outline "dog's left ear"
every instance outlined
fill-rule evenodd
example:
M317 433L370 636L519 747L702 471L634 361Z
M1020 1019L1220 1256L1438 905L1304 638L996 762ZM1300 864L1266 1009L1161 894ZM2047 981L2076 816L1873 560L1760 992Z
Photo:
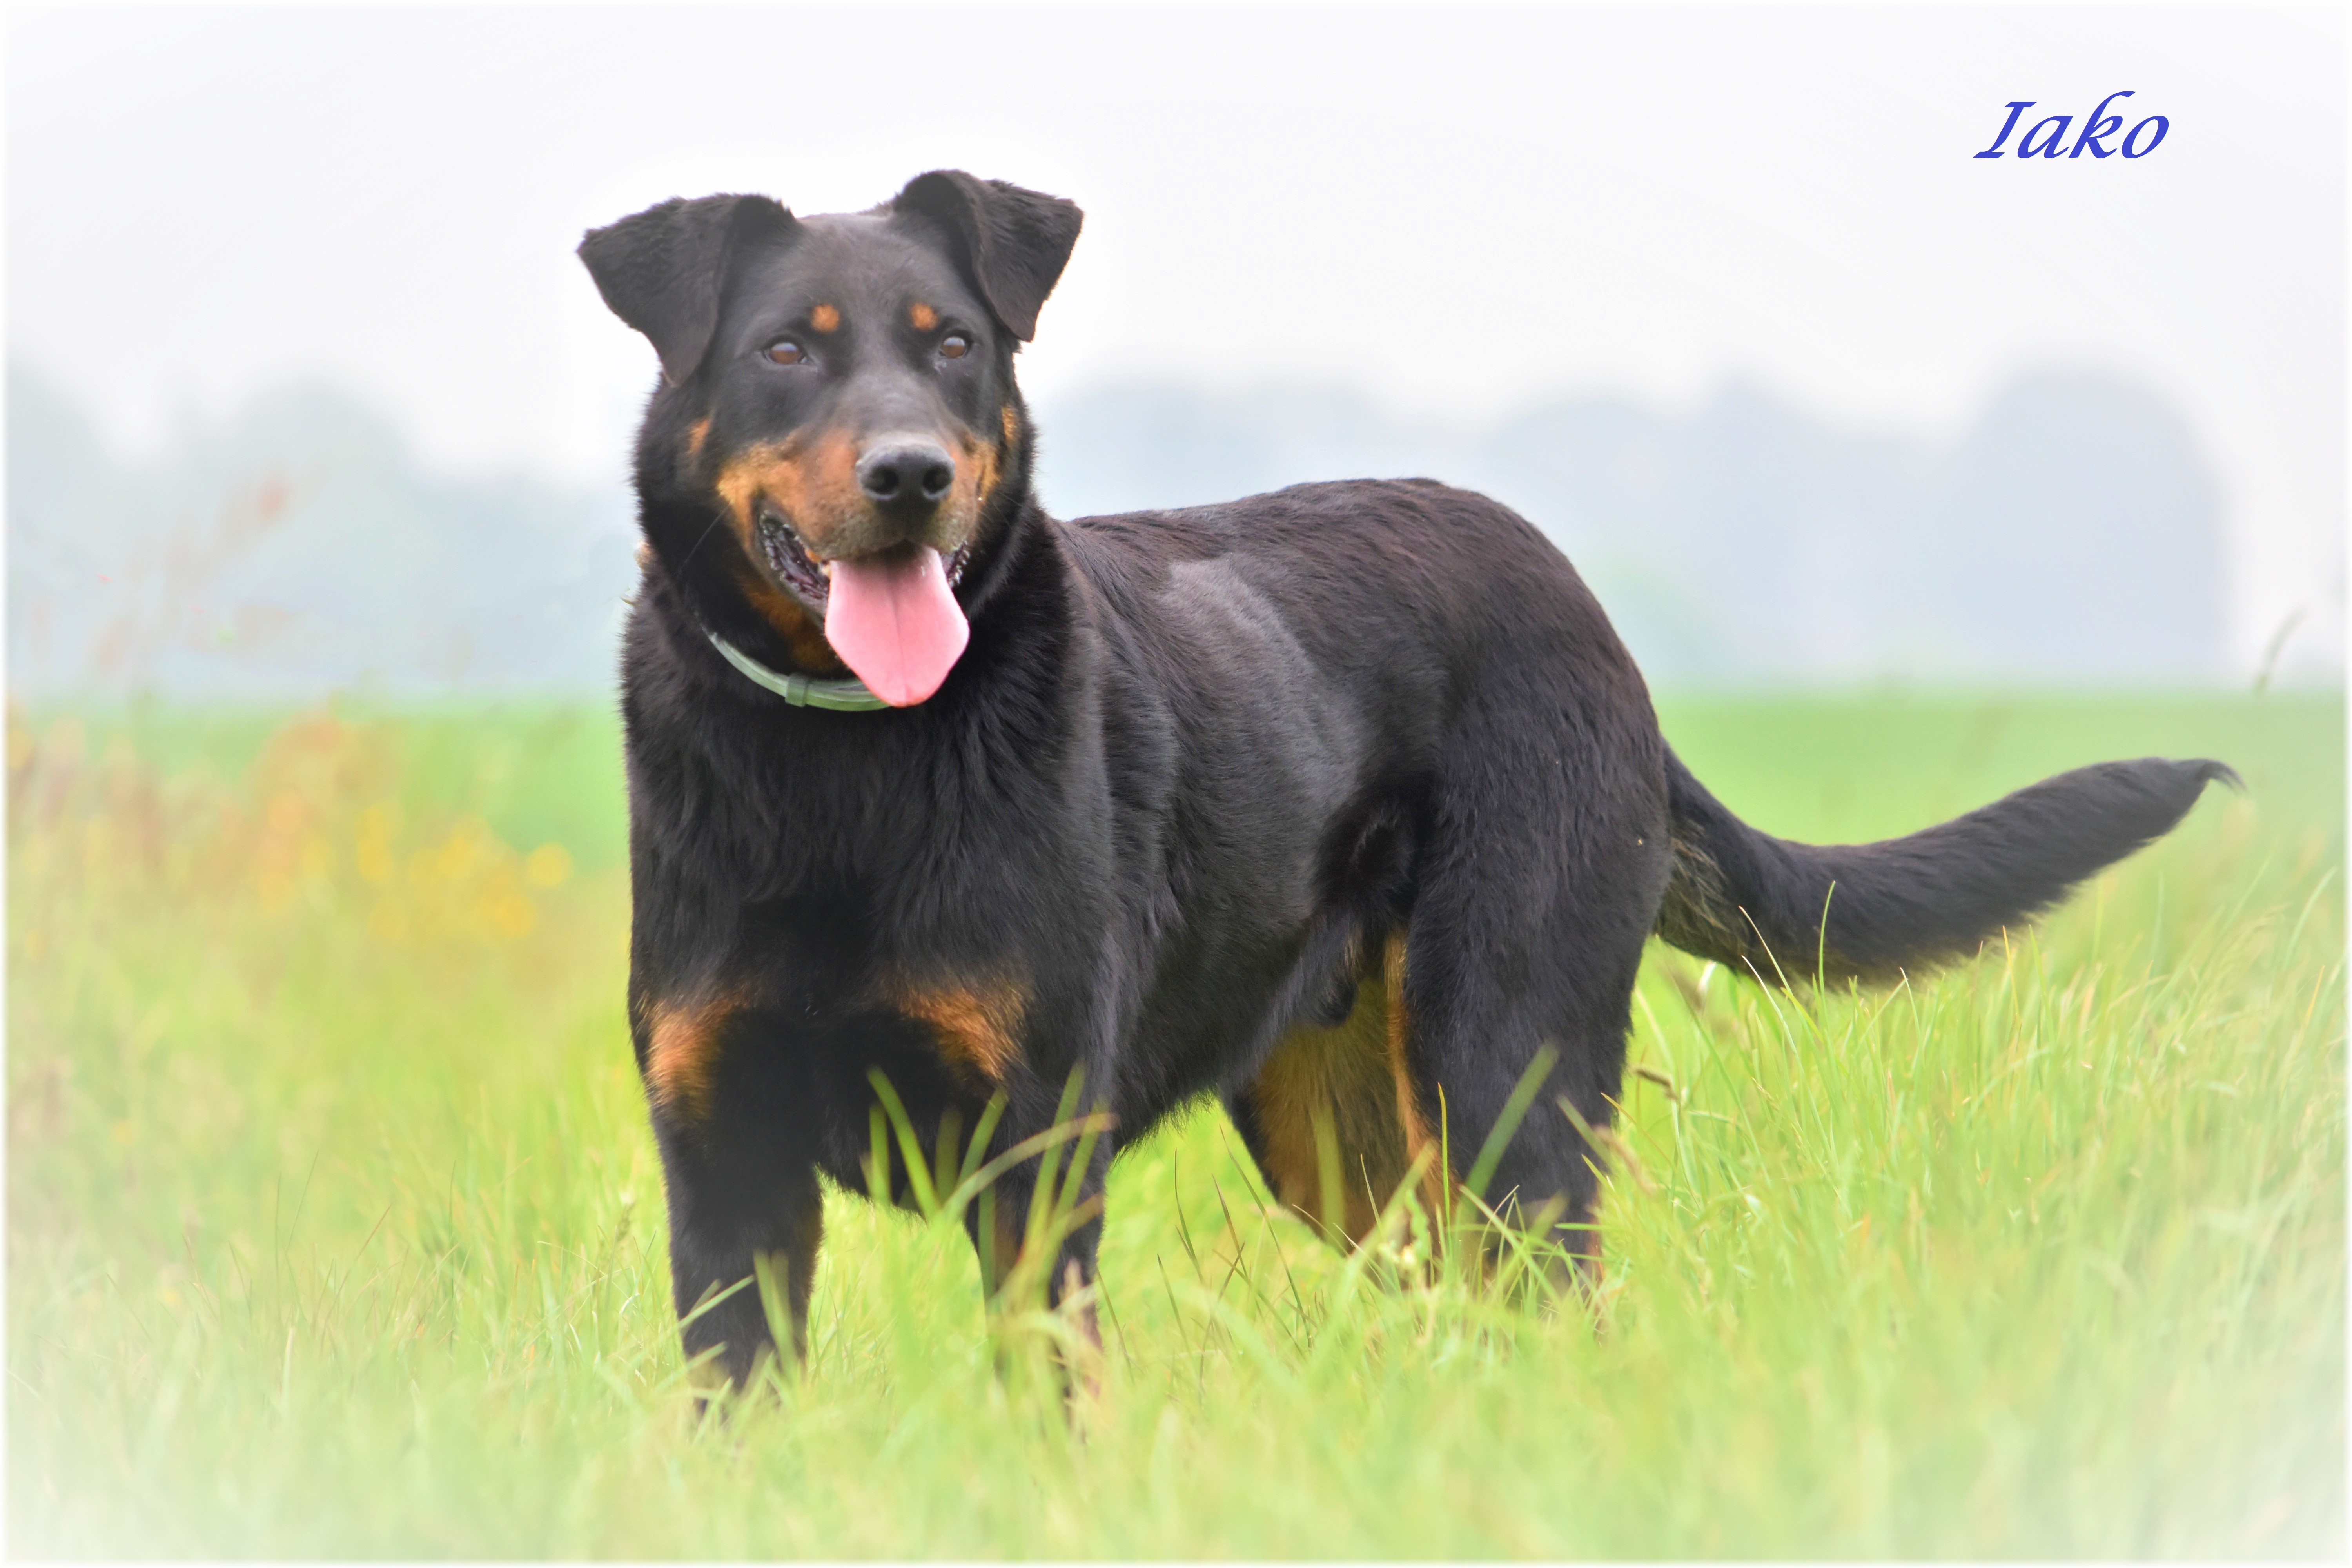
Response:
M960 246L964 268L1000 321L1024 342L1034 338L1038 311L1059 279L1079 234L1084 214L1074 203L999 181L984 181L960 171L936 171L915 177L891 202L891 211L919 214L940 225Z

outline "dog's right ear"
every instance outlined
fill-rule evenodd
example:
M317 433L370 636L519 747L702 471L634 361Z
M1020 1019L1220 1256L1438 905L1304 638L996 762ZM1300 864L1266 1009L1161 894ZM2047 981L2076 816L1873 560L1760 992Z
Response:
M785 237L797 224L787 209L766 196L728 195L688 200L674 198L586 235L577 250L610 310L653 342L667 381L674 385L686 380L703 361L716 327L729 259L739 244L761 237Z

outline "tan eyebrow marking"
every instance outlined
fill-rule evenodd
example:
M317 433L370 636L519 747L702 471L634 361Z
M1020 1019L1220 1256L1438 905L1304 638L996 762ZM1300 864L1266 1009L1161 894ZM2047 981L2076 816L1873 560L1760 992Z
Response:
M834 332L840 325L841 316L837 308L830 303L820 303L814 308L810 314L810 324L814 331L826 333Z
M909 310L909 318L912 324L918 331L929 331L938 325L938 313L929 304L917 301Z

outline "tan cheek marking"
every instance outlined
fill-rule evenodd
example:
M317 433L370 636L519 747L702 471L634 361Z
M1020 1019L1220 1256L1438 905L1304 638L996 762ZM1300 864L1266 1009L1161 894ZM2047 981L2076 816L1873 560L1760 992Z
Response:
M892 998L893 1005L905 1016L929 1026L937 1036L941 1054L950 1063L976 1073L990 1083L1002 1084L1008 1070L1021 1058L1017 1035L1027 1003L1022 988L1005 983L981 988L952 986L900 990Z
M978 512L993 492L1001 477L997 451L968 434L959 439L960 457L950 500L952 506L976 521Z
M797 453L793 443L756 447L731 458L722 467L714 485L739 537L749 550L754 536L753 510L755 502L771 479L791 466Z
M929 331L934 329L939 321L936 310L927 303L917 302L909 309L909 319L916 331Z
M713 420L712 416L707 416L688 428L687 448L689 457L698 458L707 441Z
M661 1110L692 1123L702 1122L710 1113L719 1042L726 1022L740 1008L739 999L731 996L695 1005L656 1002L646 1007L648 1042L646 1072L654 1100Z
M757 446L727 461L714 486L746 552L757 558L756 502L764 496L778 505L807 547L821 556L830 555L843 521L864 505L856 479L856 447L846 435L836 431L821 435L813 445L798 437Z
M737 584L756 612L785 641L795 667L801 673L835 675L845 672L845 668L824 637L822 626L797 598L773 585L755 569L740 575Z
M810 324L815 331L825 333L831 333L838 329L841 320L839 310L830 303L820 303L810 313Z
M1007 405L1002 411L1001 422L1005 444L1008 447L1017 444L1021 424L1018 413L1013 405Z
M763 554L756 526L756 504L762 496L776 501L809 546L822 552L831 529L822 526L829 512L837 515L843 479L854 485L854 453L845 437L829 435L811 453L797 438L758 446L732 458L722 468L714 485L744 553L745 566L736 574L737 584L753 608L786 643L796 667L806 673L838 674L845 668L824 637L821 624L796 597L775 585L759 566ZM829 488L816 481L830 476L835 481Z

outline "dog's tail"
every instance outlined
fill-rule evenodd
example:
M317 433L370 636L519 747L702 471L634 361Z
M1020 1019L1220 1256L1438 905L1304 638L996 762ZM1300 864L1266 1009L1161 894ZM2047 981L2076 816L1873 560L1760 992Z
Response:
M2210 781L2244 787L2233 770L2217 762L2150 759L2095 764L2050 778L1958 818L1904 837L1857 846L1810 846L1772 837L1738 821L1669 752L1666 758L1674 866L1655 930L1676 947L1780 984L1804 979L1878 981L1974 952L1986 939L2055 904L2079 881L2165 834L2184 816Z

